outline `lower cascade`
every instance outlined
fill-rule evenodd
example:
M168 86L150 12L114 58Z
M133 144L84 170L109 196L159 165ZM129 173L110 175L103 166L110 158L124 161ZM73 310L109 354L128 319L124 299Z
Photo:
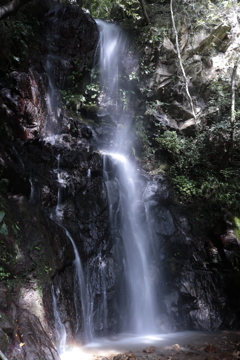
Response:
M121 283L119 284L120 302L119 306L123 317L123 330L138 334L149 334L157 332L155 324L157 312L156 311L156 296L151 265L155 253L154 244L151 240L145 217L143 204L141 202L141 189L138 188L138 176L133 164L124 156L116 153L104 156L104 177L108 195L111 230L116 246L116 251L115 256L121 264L123 270ZM121 300L121 294L127 294Z

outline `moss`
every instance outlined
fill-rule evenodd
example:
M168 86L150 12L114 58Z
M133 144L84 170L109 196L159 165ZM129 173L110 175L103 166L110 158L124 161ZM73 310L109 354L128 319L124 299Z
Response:
M234 229L233 227L234 234L240 241L240 218L239 218L235 216L233 219L233 223Z

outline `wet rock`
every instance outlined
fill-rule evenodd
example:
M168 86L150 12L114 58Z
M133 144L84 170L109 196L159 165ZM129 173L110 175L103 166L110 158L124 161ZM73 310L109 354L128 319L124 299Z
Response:
M147 347L147 348L143 350L143 352L148 353L152 353L156 351L156 347L154 346L149 346L151 347Z
M220 360L232 360L233 359L233 355L228 353L221 353L219 356Z
M130 353L125 353L125 354L128 358L128 360L136 360L137 358L133 353L129 352Z
M113 360L128 360L128 358L129 360L128 355L124 354L119 354L115 356L114 356Z
M199 353L195 352L188 352L187 351L186 356L191 356L195 357L201 355Z
M157 233L158 234L165 235L169 236L173 234L176 229L175 226L172 215L170 211L166 209L157 209L155 213L155 229Z
M216 353L217 352L217 348L213 345L207 345L204 350L209 353Z

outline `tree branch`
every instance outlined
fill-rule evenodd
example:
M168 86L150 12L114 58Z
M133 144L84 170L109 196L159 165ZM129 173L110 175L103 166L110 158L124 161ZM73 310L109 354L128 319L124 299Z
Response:
M183 64L182 60L179 46L178 33L176 28L173 10L173 0L170 0L170 6L171 18L175 35L177 52L180 65L181 69L185 82L185 86L187 95L189 99L190 104L192 113L193 115L196 128L197 128L197 118L195 113L193 101L189 91L188 82L188 81Z
M236 119L235 108L235 87L237 71L238 66L240 59L240 57L238 57L234 65L231 78L231 125L233 129L235 124Z
M231 109L230 122L231 128L230 135L230 139L229 143L228 148L221 161L221 169L223 169L227 167L229 163L229 161L233 162L233 157L235 149L235 130L236 120L235 97L236 99L235 92L235 87L237 72L238 64L239 66L240 57L238 57L235 62L233 68L231 78Z
M4 355L2 351L0 349L0 359L4 360L8 360L8 358Z
M12 0L11 2L1 7L0 8L0 19L2 19L16 13L19 9L20 8L27 3L33 1L31 0Z
M144 0L139 0L139 1L141 5L143 14L147 24L151 23L150 22L147 12L146 7Z

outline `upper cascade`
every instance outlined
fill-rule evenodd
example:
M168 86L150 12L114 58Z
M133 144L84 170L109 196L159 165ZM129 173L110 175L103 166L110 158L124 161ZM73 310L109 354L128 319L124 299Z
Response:
M126 51L127 41L126 35L120 27L113 23L108 23L98 19L95 20L99 28L100 34L98 46L99 56L100 78L102 89L107 92L110 97L112 98L116 97L118 92L118 84L120 72L120 64L123 53Z

